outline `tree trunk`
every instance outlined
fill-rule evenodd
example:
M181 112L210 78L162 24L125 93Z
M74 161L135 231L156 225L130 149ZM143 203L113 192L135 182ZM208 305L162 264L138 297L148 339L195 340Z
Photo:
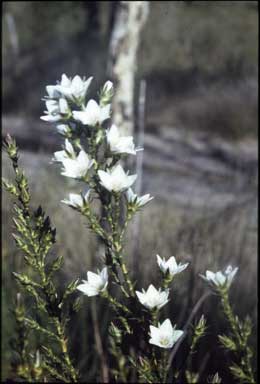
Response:
M113 100L113 122L120 127L121 134L130 135L134 132L134 79L136 67L137 56L137 52L140 40L142 30L147 18L149 10L149 1L119 1L117 9L114 26L111 37L109 51L108 70L108 74L115 86L115 94Z

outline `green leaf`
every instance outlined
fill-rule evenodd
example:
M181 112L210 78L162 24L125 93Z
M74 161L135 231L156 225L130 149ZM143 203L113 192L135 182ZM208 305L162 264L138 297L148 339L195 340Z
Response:
M9 181L4 178L2 178L2 183L3 187L7 190L6 191L10 193L16 197L20 196L19 195L19 191L18 193L17 189L14 184L10 183Z
M69 284L65 290L60 304L60 309L64 304L65 300L75 291L78 285L79 281L79 279L76 279L74 280L70 283Z
M63 256L60 256L58 257L51 263L50 264L48 267L48 279L50 279L50 278L54 272L60 269L63 262Z
M236 351L237 349L237 347L235 343L232 339L225 335L218 335L219 340L221 343L227 350L232 351Z
M25 323L28 328L31 329L38 331L52 339L56 341L60 342L60 340L57 335L50 331L51 330L46 329L39 324L34 320L30 318L25 318Z
M54 368L46 362L45 361L42 365L42 367L46 369L52 377L61 381L62 382L69 383L70 381L70 379L69 379L63 375L63 374L59 372Z
M218 376L218 372L216 372L212 379L211 383L213 384L217 384L221 383L222 380L221 379L219 375Z
M240 381L248 383L253 382L248 377L241 367L240 368L237 364L233 364L233 365L229 367L231 372L235 378L239 379Z
M191 384L198 383L199 375L198 373L193 372L186 370L185 373L186 378L187 382L187 383Z

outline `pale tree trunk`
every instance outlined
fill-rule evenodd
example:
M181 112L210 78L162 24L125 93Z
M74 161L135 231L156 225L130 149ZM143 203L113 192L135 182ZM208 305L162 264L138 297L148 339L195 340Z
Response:
M141 80L140 84L138 106L138 110L137 133L137 143L138 147L143 148L144 146L145 119L146 97L146 80ZM132 235L133 240L132 247L131 256L132 264L132 268L138 278L139 268L139 256L141 229L140 215L138 214L133 218ZM143 175L143 151L140 151L137 156L136 161L136 172L135 172L138 176L137 180L135 184L135 193L140 197L142 193Z
M120 127L120 131L126 135L132 135L134 128L134 82L137 58L137 52L143 27L147 19L149 8L149 1L120 1L117 6L114 26L111 37L109 50L108 75L114 83L115 91L112 108L113 114L113 122Z

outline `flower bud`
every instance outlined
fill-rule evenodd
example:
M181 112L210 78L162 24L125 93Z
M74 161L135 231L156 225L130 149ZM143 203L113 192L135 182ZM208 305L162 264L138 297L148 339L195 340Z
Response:
M113 83L111 81L107 81L104 85L103 88L103 92L105 93L109 92L113 92Z
M110 103L113 95L114 93L113 83L111 81L107 81L104 85L101 91L100 96L100 105L103 106L104 106Z

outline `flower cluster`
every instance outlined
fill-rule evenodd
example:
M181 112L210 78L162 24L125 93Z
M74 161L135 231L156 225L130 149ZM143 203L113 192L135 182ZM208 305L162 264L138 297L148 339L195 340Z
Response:
M170 319L166 319L162 324L158 323L158 328L152 325L150 327L150 333L151 337L149 343L166 349L171 348L182 335L184 331L180 330L175 330L175 325L173 328ZM164 289L166 290L157 289L151 284L146 292L143 288L142 292L136 291L137 298L143 306L150 310L158 310L164 306L169 300L169 288ZM158 254L157 256L157 262L160 269L164 275L169 270L170 275L173 276L183 271L188 265L188 263L184 264L177 264L174 256L170 257L167 262L164 257L162 260Z
M94 77L82 78L77 75L71 79L64 73L57 85L50 85L46 86L47 95L44 100L46 105L45 115L41 116L42 121L57 123L57 130L65 139L63 149L54 153L53 162L62 163L61 175L88 183L88 190L86 194L70 193L69 198L61 201L75 209L81 210L89 205L91 195L103 189L112 194L119 194L124 193L129 206L135 210L148 203L152 198L149 194L139 197L130 189L138 175L129 175L123 168L120 162L122 155L135 155L142 148L136 148L132 136L122 136L120 130L114 123L107 127L107 122L110 118L111 106L110 102L113 95L113 85L110 80L105 83L100 93L99 103L92 99L86 100L89 87ZM108 271L106 267L99 274L88 273L88 280L79 285L78 289L89 296L97 295L105 289L108 283ZM98 158L98 151L103 147L103 159Z
M189 263L178 263L173 255L167 260L157 255L157 263L163 279L163 288L156 289L151 283L147 290L135 291L127 273L126 267L123 263L120 254L122 249L120 229L120 199L123 194L126 207L126 224L133 214L153 199L149 193L138 197L131 188L138 175L125 172L120 161L127 155L135 155L143 148L136 148L133 137L121 135L120 129L114 124L110 124L111 104L113 93L113 85L110 80L105 83L99 94L99 102L92 99L86 100L87 93L93 77L82 78L78 75L71 79L63 74L60 82L46 87L47 95L45 99L46 107L45 115L40 118L45 121L57 123L57 130L65 139L64 148L54 153L53 161L62 164L61 175L87 183L88 189L85 194L70 193L69 198L61 201L86 215L90 222L90 227L105 240L105 244L109 248L110 256L102 270L95 273L87 271L87 280L83 280L76 288L88 297L100 295L108 300L116 307L128 314L130 310L110 296L108 291L110 267L116 273L112 263L120 267L129 290L126 296L132 295L151 315L153 320L150 330L150 336L149 343L165 349L170 349L183 334L183 330L177 330L176 326L172 326L170 319L164 320L162 324L155 325L159 310L168 303L170 290L169 285L175 276L181 273L188 267ZM201 276L209 283L218 287L229 287L237 271L229 266L223 273L206 271L206 276ZM106 235L95 215L91 215L90 206L92 195L98 197L106 212L107 221L111 229L110 235ZM117 276L117 283L121 280ZM126 292L124 286L122 292Z
M45 114L40 118L45 121L57 123L57 131L65 137L64 149L54 153L53 161L62 163L63 168L61 174L67 177L78 179L84 181L89 181L91 171L93 177L97 175L100 185L108 191L117 193L126 191L132 186L138 175L130 175L124 171L122 167L119 163L109 167L109 160L114 159L117 155L119 162L122 155L130 154L135 155L140 148L135 148L132 136L122 136L118 127L113 124L107 129L102 126L110 117L110 113L111 107L110 102L113 95L113 85L111 81L107 81L101 90L99 103L92 99L86 102L86 96L93 77L86 79L77 75L72 79L68 78L66 74L62 74L61 81L54 85L49 85L46 87L47 95L45 98L46 109ZM106 150L106 161L102 163L98 164L97 159L93 157L93 150L98 149L103 144L105 144ZM135 200L136 206L145 205L151 198L147 199L146 195ZM79 137L81 136L82 141L87 139L87 152ZM133 194L132 190L128 192Z

